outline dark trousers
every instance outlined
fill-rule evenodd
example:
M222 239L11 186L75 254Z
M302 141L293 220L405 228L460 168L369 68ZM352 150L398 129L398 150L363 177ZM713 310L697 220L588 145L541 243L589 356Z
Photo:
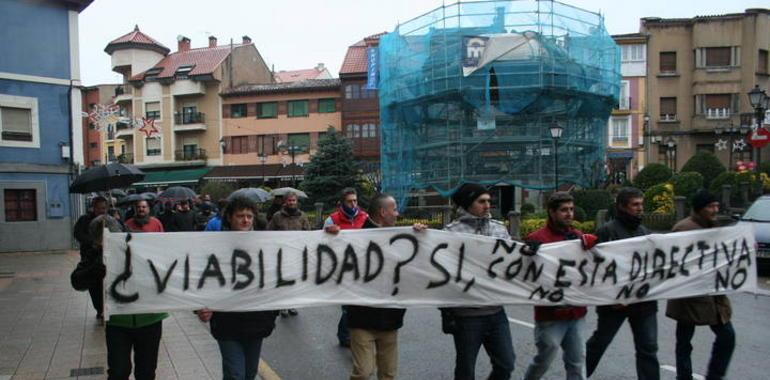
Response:
M624 311L607 310L598 313L597 327L586 344L586 364L587 376L591 376L597 367L604 353L612 341L617 332L627 318L632 331L634 340L637 378L641 380L658 380L660 376L660 369L657 357L657 313L647 313L640 315L629 315Z
M252 380L256 378L258 371L261 349L263 338L246 338L234 340L217 340L222 358L223 376L223 380Z
M715 339L712 348L711 356L709 361L706 379L711 380L723 379L725 377L735 345L735 333L731 321L724 324L718 324L709 326L715 335ZM679 321L676 327L676 356L677 380L692 380L692 372L691 353L693 348L691 343L695 330L695 325Z
M350 332L348 326L348 320L347 309L345 306L341 306L341 311L342 311L340 319L338 323L337 337L341 345L345 344L349 344L351 339Z
M96 311L98 316L101 316L103 313L103 286L101 282L97 285L95 285L88 289L93 306Z
M488 378L492 380L509 380L515 364L515 356L508 321L504 310L492 315L475 317L456 317L456 329L453 334L456 353L455 380L473 380L475 376L475 369L478 352L483 345L491 361L492 371Z
M127 380L132 370L131 354L133 349L135 367L133 376L137 380L151 380L155 378L155 371L157 367L159 345L162 333L162 321L150 325L138 328L130 328L113 326L108 324L106 328L106 340L108 355L108 380Z

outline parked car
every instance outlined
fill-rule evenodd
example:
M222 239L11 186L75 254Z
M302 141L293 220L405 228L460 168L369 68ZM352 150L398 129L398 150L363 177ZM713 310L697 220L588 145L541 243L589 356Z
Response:
M755 201L739 219L739 223L751 223L755 228L755 236L758 244L757 259L757 266L759 275L770 275L770 195L765 195L756 199Z

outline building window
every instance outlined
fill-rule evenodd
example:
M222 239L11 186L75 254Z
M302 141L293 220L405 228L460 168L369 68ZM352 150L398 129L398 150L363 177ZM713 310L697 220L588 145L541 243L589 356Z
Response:
M108 153L107 161L115 161L116 159L115 155L114 146L110 146L109 145L107 155Z
M229 107L231 107L231 118L239 118L246 117L247 115L247 108L246 104L233 104Z
M370 123L368 124L363 124L361 127L361 137L364 138L373 138L377 137L377 133L376 126L375 124Z
M759 49L758 54L757 73L766 74L768 74L768 50Z
M194 67L194 65L182 65L176 70L175 74L175 78L178 79L187 79L189 78L189 74L192 70Z
M629 81L621 81L620 92L619 102L618 107L619 110L630 110L630 85Z
M37 208L36 189L4 189L5 222L37 221Z
M289 147L296 147L294 151L296 153L307 153L310 145L310 133L297 133L295 134L288 134L288 143Z
M676 52L660 52L660 73L675 73L677 69L676 60Z
M732 99L732 94L707 94L705 97L705 114L707 119L721 119L730 118L732 111L731 107Z
M0 125L2 128L2 141L13 141L32 142L33 138L31 110L23 108L0 107Z
M308 100L297 100L293 101L288 101L288 117L300 117L308 115Z
M98 148L98 144L95 142L90 142L89 144L90 148Z
M627 117L621 117L617 118L612 118L612 143L621 143L625 145L629 144L628 143L629 131L629 123Z
M318 112L321 113L332 113L336 112L336 100L332 98L328 99L319 99L318 102Z
M710 67L725 67L731 65L731 57L732 51L731 47L714 47L710 48L706 48L706 57L705 66Z
M346 126L346 130L345 134L347 138L351 139L356 138L360 138L361 136L361 126L357 124L349 124Z
M354 85L350 84L345 86L345 95L346 99L358 99L360 96L360 89L359 85Z
M148 119L152 119L159 120L161 119L161 115L160 102L147 102L149 103L145 103L145 118Z
M257 103L257 118L277 118L277 102L266 102L264 103Z
M646 57L646 46L642 44L635 44L631 45L621 45L621 62L635 62L644 61Z
M145 139L146 151L146 156L161 156L161 137L151 137Z
M661 97L660 100L660 121L673 121L677 120L677 97Z
M249 149L248 142L248 136L233 136L230 140L230 145L228 148L228 153L233 154L243 154L248 153Z

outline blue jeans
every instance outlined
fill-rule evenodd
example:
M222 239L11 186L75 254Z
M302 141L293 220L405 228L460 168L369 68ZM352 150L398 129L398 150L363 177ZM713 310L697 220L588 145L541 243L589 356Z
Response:
M263 338L252 338L250 339L228 340L217 340L222 358L223 376L223 380L251 380L256 378L258 371L261 347Z
M337 335L340 345L349 344L351 340L350 332L348 326L348 321L347 310L346 306L341 306L341 311L342 311L340 319L338 325Z
M586 344L586 357L587 375L591 376L597 367L603 355L627 317L633 334L635 350L637 380L660 380L660 368L657 356L657 313L648 313L640 315L630 315L622 311L604 311L598 313L597 327Z
M716 336L712 348L711 356L709 362L706 380L717 380L725 377L735 346L735 333L731 321L724 324L718 324L709 326ZM676 331L676 358L677 380L692 380L692 372L691 353L693 348L691 342L696 326L692 324L684 322L677 322Z
M491 360L492 372L487 379L500 380L508 380L515 365L515 357L508 320L504 311L500 311L496 314L476 317L456 317L456 330L453 335L456 353L455 380L473 380L475 376L475 368L477 356L482 344Z
M563 358L567 380L582 380L586 379L584 364L585 358L584 343L581 330L584 328L585 322L584 318L574 320L554 321L544 321L536 322L534 331L537 353L530 364L524 377L525 380L536 380L541 378L545 373L561 347L563 351Z

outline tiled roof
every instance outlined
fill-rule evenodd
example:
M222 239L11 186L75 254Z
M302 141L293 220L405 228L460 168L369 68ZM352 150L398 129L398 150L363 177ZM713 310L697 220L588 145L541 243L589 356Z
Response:
M147 35L143 33L139 30L138 25L136 25L133 31L115 39L108 44L105 48L105 52L111 55L113 51L123 48L140 48L153 50L165 55L169 53L170 49Z
M308 69L276 72L274 75L276 82L294 82L306 80L311 79L315 79L324 71L320 71L314 68Z
M349 47L340 69L340 75L347 74L351 74L366 73L367 69L367 61L366 48L370 46L375 46L378 44L380 37L387 33L383 32L366 37L362 40L357 42Z
M189 76L204 75L213 73L216 69L227 57L231 51L231 45L225 45L225 46L197 48L170 54L165 57L152 68L131 78L132 81L143 80L146 72L155 69L161 69L157 76L159 78L169 78L173 77L179 67L183 66L192 65L192 69L188 74ZM241 47L247 45L235 44L233 48Z
M229 89L224 90L221 95L226 96L253 95L276 93L286 93L312 91L338 90L340 86L340 79L311 79L302 81L277 83L271 84L260 84L244 85Z

